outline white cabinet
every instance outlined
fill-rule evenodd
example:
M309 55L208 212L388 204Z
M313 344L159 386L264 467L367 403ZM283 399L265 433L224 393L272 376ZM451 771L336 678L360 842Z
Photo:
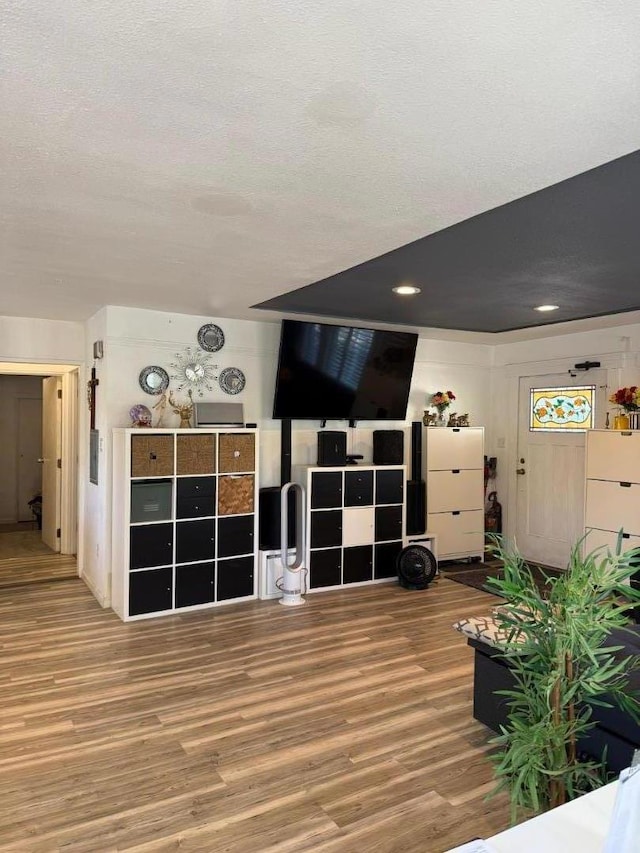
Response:
M435 428L431 427L425 429L425 465L427 528L438 536L438 560L470 558L483 558L484 548L484 431L483 427Z
M256 430L220 430L116 429L113 442L112 558L112 607L123 620L140 619L256 597L258 450Z
M348 585L387 581L397 578L396 559L403 547L405 520L406 473L405 466L357 466L340 467L298 467L294 469L294 479L306 488L306 525L305 566L308 570L307 593Z
M590 430L586 436L586 479L585 527L588 534L584 546L584 551L591 551L600 546L607 546L615 553L619 533L622 529L622 550L626 551L640 546L640 431Z

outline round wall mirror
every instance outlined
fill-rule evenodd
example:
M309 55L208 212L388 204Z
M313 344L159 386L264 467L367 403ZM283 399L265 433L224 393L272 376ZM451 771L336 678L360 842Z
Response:
M198 332L197 339L199 344L202 349L208 352L216 352L221 349L225 341L225 337L222 329L217 325L210 323L201 327Z
M153 395L159 395L163 393L167 390L169 383L169 376L167 372L164 368L157 366L148 366L143 368L139 375L139 384L144 392Z

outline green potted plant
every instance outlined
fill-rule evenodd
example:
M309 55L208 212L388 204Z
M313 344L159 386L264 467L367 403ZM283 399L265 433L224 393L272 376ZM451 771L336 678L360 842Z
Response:
M610 704L609 698L636 720L640 718L640 702L629 690L628 675L640 662L636 656L619 656L624 646L611 644L610 631L628 626L630 610L640 601L640 591L627 584L637 569L638 551L614 554L602 548L582 555L583 539L573 548L567 569L557 577L548 577L540 590L530 569L515 547L507 544L501 537L493 536L492 551L504 562L503 577L488 580L489 590L508 601L494 616L506 639L500 642L500 654L506 660L514 677L514 688L500 692L508 701L508 721L494 741L498 748L493 757L498 784L495 792L507 789L510 795L513 821L521 808L535 812L546 811L606 782L605 762L581 755L577 742L594 726L592 707Z

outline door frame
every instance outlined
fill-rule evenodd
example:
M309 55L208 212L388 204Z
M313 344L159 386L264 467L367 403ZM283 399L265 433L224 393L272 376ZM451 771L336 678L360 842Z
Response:
M61 427L62 431L62 457L64 461L61 479L61 522L60 553L78 555L78 574L81 574L81 563L78 545L78 517L79 495L78 468L79 438L79 375L83 365L70 363L58 364L47 362L12 362L2 361L0 365L0 374L15 375L60 376L62 381Z
M610 393L609 389L620 387L624 384L624 374L627 369L636 376L637 368L628 364L628 360L625 353L612 353L600 354L593 352L541 361L505 365L505 370L507 389L507 411L511 413L519 413L520 381L523 377L559 374L572 371L574 364L588 360L600 360L600 368L607 373L607 387L606 396ZM509 417L507 429L504 453L501 453L503 469L506 465L506 474L497 473L501 483L506 489L506 522L504 526L504 533L507 538L514 542L517 528L517 483L518 417ZM496 407L494 398L494 419L498 418L498 409L504 414L505 406ZM585 384L589 384L589 371L584 371L579 374L583 377Z

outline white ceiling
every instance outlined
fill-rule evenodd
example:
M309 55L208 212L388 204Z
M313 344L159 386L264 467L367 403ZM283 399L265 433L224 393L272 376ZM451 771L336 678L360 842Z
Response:
M4 59L1 136L3 245L0 260L0 314L84 320L106 303L216 316L269 318L248 306L327 276L407 242L640 148L640 5L634 0L458 0L397 0L321 0L111 0L107 2L23 0L3 9L0 34Z

